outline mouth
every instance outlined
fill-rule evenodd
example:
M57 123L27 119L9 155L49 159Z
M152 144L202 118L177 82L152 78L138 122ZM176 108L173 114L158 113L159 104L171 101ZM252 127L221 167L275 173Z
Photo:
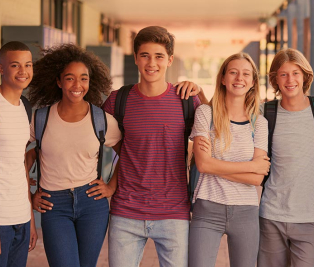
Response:
M292 85L294 86L285 86L285 88L289 91L291 91L295 89L296 87L297 89L297 85Z
M233 87L241 89L245 87L245 85L239 84L233 84Z
M24 82L28 80L30 78L26 77L15 77L17 78L14 78L20 82Z
M78 97L82 95L83 93L83 91L71 91L71 94L75 96L76 97Z
M159 71L157 70L149 70L145 69L145 72L151 75L156 73Z

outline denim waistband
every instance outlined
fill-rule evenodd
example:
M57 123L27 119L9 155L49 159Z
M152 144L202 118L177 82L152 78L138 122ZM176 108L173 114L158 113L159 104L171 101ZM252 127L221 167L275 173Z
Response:
M88 184L90 183L86 184L82 186L72 188L68 189L60 190L48 190L43 188L41 189L45 192L62 193L75 192L85 191L92 187L97 185L98 184L90 185Z

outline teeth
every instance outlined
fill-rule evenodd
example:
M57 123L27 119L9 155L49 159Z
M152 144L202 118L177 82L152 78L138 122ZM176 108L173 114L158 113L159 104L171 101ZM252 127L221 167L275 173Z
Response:
M297 86L286 86L287 89L293 89Z
M241 88L245 87L243 86L245 85L234 85L234 87Z
M147 70L147 72L152 73L156 72L152 70Z
M26 78L16 78L17 80L22 81L26 81L28 79Z
M83 92L72 92L74 91L70 92L75 95L79 95Z

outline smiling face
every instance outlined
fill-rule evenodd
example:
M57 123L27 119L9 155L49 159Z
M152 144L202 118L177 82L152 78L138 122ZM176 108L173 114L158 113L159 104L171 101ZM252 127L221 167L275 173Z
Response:
M283 98L292 98L299 97L303 98L304 93L303 90L304 76L302 71L300 67L297 65L291 62L286 62L278 69L276 77L276 81Z
M62 90L62 101L73 103L78 103L82 101L84 97L87 93L89 88L89 73L88 69L84 63L80 62L71 62L64 70L61 74L59 79L57 79L57 84Z
M245 59L237 59L229 62L225 72L225 74L222 79L222 84L225 85L226 89L226 93L227 95L238 96L244 96L244 98L246 94L254 84L253 75L253 69L251 64Z
M27 51L7 51L0 60L0 70L2 82L2 87L10 88L14 90L22 90L26 88L32 80L33 76L33 70L32 57L31 52Z
M165 82L165 77L167 68L172 64L173 60L173 56L169 56L166 51L165 46L157 43L145 43L140 46L137 54L135 54L135 63L138 67L139 71L141 74L141 83Z

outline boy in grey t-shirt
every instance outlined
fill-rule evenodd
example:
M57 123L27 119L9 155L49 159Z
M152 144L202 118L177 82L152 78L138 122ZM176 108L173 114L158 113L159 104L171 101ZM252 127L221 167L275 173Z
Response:
M276 54L269 72L270 82L277 94L282 95L282 100L278 102L277 118L272 143L272 161L270 176L265 185L260 208L260 244L258 260L258 267L314 267L314 182L313 178L314 168L314 155L313 151L314 145L314 121L309 100L305 95L313 80L313 72L309 63L299 51L292 49L285 49Z

